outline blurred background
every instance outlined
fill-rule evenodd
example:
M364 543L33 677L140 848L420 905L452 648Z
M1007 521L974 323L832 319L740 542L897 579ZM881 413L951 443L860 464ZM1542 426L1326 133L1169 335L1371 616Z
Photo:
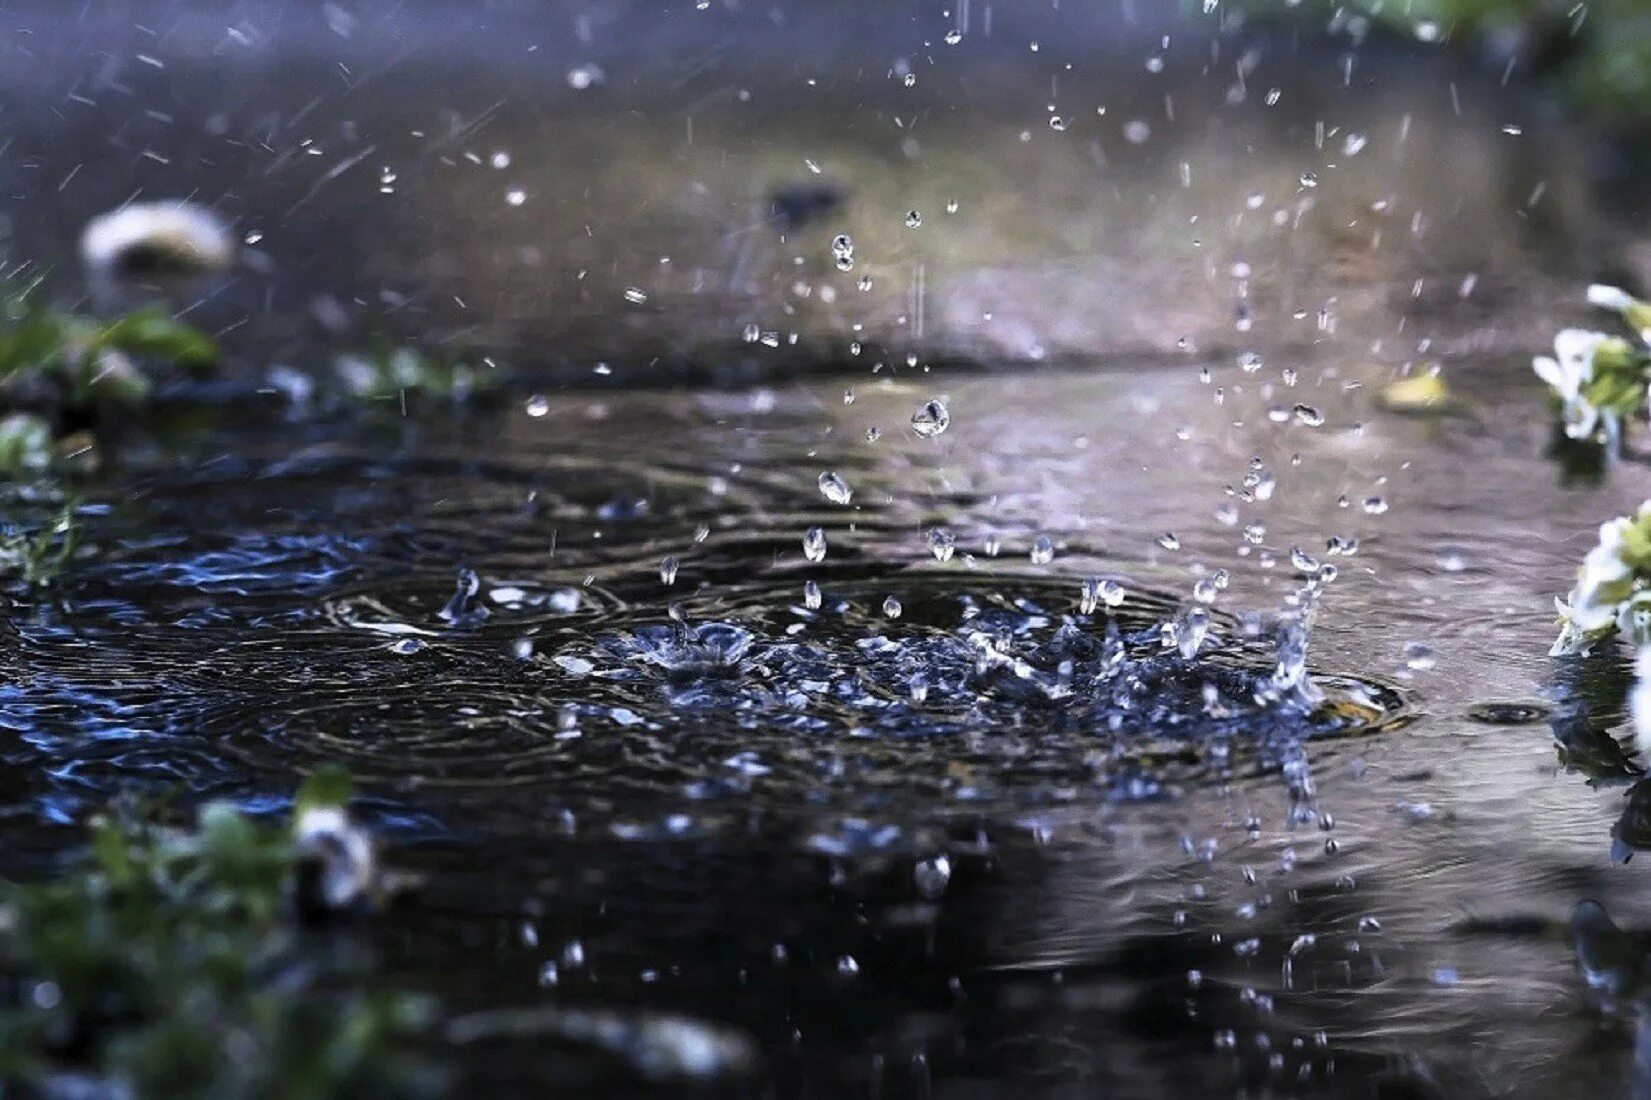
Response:
M845 358L854 341L899 356L915 346L986 362L1225 352L1240 343L1313 344L1326 310L1344 340L1432 334L1436 349L1523 345L1551 325L1554 299L1581 277L1638 283L1649 264L1636 234L1647 122L1647 13L1637 0L1466 0L987 3L518 2L514 0L326 3L18 0L8 6L3 46L5 157L0 172L14 260L62 281L86 218L132 200L190 198L227 216L248 249L240 276L196 304L193 316L281 358L321 333L381 331L509 354L514 361L581 376L592 360L623 359L644 376L672 368L746 376ZM838 271L830 242L841 233L853 240L853 272Z

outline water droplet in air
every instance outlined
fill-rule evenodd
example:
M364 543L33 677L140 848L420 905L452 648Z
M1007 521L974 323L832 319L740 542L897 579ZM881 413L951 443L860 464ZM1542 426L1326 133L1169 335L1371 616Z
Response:
M1052 539L1046 535L1039 535L1035 541L1030 554L1030 562L1035 565L1042 565L1050 563L1054 559L1055 551Z
M824 531L821 527L815 526L810 528L805 532L802 542L804 554L809 562L818 562L823 560L827 552L827 539Z
M474 570L466 567L459 570L456 579L454 595L437 615L444 621L455 624L465 624L488 616L489 610L484 606L478 606L477 597L480 587L480 579Z
M931 399L914 413L911 419L912 428L922 437L931 438L943 433L949 428L950 418L949 411L943 402L937 399Z
M391 651L399 655L409 655L418 653L425 648L425 643L420 639L408 637L396 640L390 647Z
M844 505L848 504L852 497L852 490L840 475L831 471L820 473L818 480L818 486L821 493L830 501L835 504Z
M595 65L576 66L567 73L567 80L570 87L576 90L585 90L601 82L603 77L602 69Z
M626 289L624 293L625 299L634 304L644 304L647 300L647 294L639 288L633 286Z
M1372 515L1380 515L1388 511L1388 504L1384 497L1372 496L1364 499L1363 506L1365 512Z
M922 223L922 218L921 213L917 210L913 209L907 213L904 220L907 227L911 229L917 229L921 227Z
M902 606L899 600L895 597L891 595L886 597L882 604L882 610L885 616L891 619L895 619L899 618L902 612Z
M1157 541L1164 549L1173 551L1179 549L1181 544L1179 538L1172 532L1166 532L1158 537Z
M535 418L541 418L547 415L550 410L550 402L547 396L542 394L534 394L528 398L524 408L528 416Z
M1318 179L1315 173L1308 171L1301 174L1299 181L1303 188L1315 188L1318 184Z
M943 854L930 859L918 860L913 869L913 882L919 894L926 899L931 901L936 900L943 895L950 881L952 870L949 858Z
M1303 404L1296 404L1292 410L1297 421L1309 427L1321 426L1325 421L1325 415L1318 407Z
M817 582L810 580L804 584L804 605L810 610L818 610L822 602L822 596L820 588Z
M912 704L921 705L927 701L929 689L929 682L927 676L920 672L913 675L908 682L908 694Z
M940 528L934 528L927 533L926 538L930 550L937 561L944 562L951 560L955 552L955 537L947 530Z
M951 29L944 36L944 40L947 45L956 45L962 41L963 35L961 31L956 29Z
M661 561L659 569L661 580L667 587L675 584L679 567L679 559L673 555L667 555Z

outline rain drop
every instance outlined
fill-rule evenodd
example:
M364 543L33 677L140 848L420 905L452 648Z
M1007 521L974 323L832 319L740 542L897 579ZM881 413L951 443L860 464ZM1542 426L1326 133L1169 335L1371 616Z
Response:
M848 504L852 497L852 490L843 478L835 472L827 471L820 474L818 478L818 486L821 494L834 504L844 505Z
M914 413L911 419L912 428L922 437L932 438L946 431L950 423L949 411L944 403L938 399L930 399Z
M824 531L820 526L809 527L805 533L802 542L804 554L808 561L817 563L823 560L827 552L827 539Z

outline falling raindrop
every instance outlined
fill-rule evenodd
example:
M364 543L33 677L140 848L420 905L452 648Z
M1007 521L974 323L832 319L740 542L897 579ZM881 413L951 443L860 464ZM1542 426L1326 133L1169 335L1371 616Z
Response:
M824 530L818 526L807 528L802 541L804 554L808 561L817 563L823 560L827 552L827 539Z
M830 501L835 504L844 505L848 504L852 497L852 490L841 476L831 471L821 472L818 478L818 486L821 493Z
M1055 555L1055 549L1052 539L1046 535L1039 535L1036 539L1030 553L1030 562L1035 565L1042 565L1050 563Z
M945 404L938 399L930 399L914 413L911 419L912 428L922 437L932 438L946 431L950 423L950 414Z
M661 581L668 586L674 585L679 568L679 559L673 555L667 555L661 560L659 571Z
M902 606L899 600L891 594L883 600L882 607L883 614L890 619L898 619L902 613Z
M906 227L914 230L920 228L922 224L922 216L919 210L914 209L907 212L904 220Z
M952 872L950 860L943 854L929 859L919 860L913 867L913 882L919 894L927 900L933 901L941 897L949 884Z
M838 234L831 243L831 251L838 267L842 270L848 271L853 268L854 245L852 240L847 234Z
M936 560L940 562L948 562L954 557L956 538L948 531L942 528L934 528L927 533L926 538L929 548Z
M810 580L804 584L804 605L810 610L818 610L822 602L822 595L821 590L817 582Z

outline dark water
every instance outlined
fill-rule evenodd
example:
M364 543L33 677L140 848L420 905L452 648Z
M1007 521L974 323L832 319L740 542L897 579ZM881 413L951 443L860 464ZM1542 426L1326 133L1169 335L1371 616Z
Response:
M262 4L11 14L5 178L16 261L66 256L80 219L133 194L197 194L263 237L247 269L200 303L238 359L214 401L174 398L85 489L90 550L71 583L45 600L11 592L0 642L0 800L8 865L37 871L114 790L168 785L278 813L303 773L337 761L358 777L394 862L428 877L377 933L386 968L463 1012L541 1007L678 1015L730 1029L725 1061L701 1082L586 1042L484 1038L474 1016L437 1053L461 1068L466 1093L810 1096L1635 1095L1634 1025L1589 1003L1567 924L1584 897L1633 930L1651 897L1634 844L1651 840L1624 720L1625 659L1550 660L1551 608L1601 522L1647 496L1641 464L1578 483L1549 459L1545 400L1526 365L1587 276L1636 265L1588 210L1590 145L1527 95L1410 46L1225 34L1142 12L1004 14L945 54L950 17L895 6L839 27L718 5L708 12L484 6L462 36L435 6L319 17ZM325 371L324 352L374 328L497 349L531 378L471 407L294 408L257 378L268 361ZM1307 663L1322 700L1268 691L1278 652L1270 617L1302 611L1292 546L1337 569L1313 613ZM780 243L772 192L810 179L809 158L855 184L842 215ZM1372 397L1407 363L1439 360L1458 398L1444 418L1399 417ZM1224 568L1205 654L1184 662L1156 636ZM1046 97L1080 99L1102 154L1047 123ZM850 230L877 286L831 270L827 241ZM908 51L919 65L916 152L891 66ZM26 485L5 488L7 519L40 518L54 504ZM1134 147L1117 132L1137 114L1176 138ZM1119 608L1083 608L1086 578L1122 585ZM910 417L938 396L952 425L927 439ZM1246 49L1262 50L1244 104L1226 97ZM1144 69L1166 27L1178 37L1163 78ZM592 63L605 81L576 93L567 70ZM846 506L820 494L828 470L853 489ZM803 554L811 526L826 534L824 561ZM1061 68L1089 42L1106 64ZM930 552L936 528L956 539L949 561ZM684 367L722 387L667 384ZM1157 78L1182 98L1172 123ZM1343 156L1353 124L1372 145ZM781 346L743 342L752 322Z

